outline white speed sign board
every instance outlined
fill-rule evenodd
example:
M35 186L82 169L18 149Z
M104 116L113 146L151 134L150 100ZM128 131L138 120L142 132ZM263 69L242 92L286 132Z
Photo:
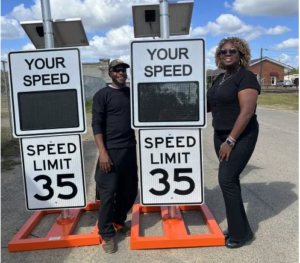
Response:
M22 51L10 52L8 56L9 60L11 92L12 117L13 127L13 136L19 138L56 134L76 134L86 132L85 111L81 63L79 49L75 48L67 49L51 49L28 51Z
M44 137L32 138L21 138L22 159L26 202L27 210L65 209L63 208L78 208L86 206L85 182L81 139L80 135L69 135L67 136Z
M135 129L182 127L189 127L202 128L206 127L206 113L205 58L205 44L204 39L169 39L167 40L152 40L132 41L131 44L131 105L132 127Z
M201 132L199 129L181 129L175 130L139 130L139 137L140 164L141 200L142 205L184 205L182 204L200 205L204 202L202 161L202 155Z

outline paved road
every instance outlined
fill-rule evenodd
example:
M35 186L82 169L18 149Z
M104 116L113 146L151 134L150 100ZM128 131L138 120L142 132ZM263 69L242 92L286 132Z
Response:
M105 254L100 246L95 246L8 253L7 244L32 214L25 209L23 184L21 167L17 166L13 171L3 173L1 178L2 216L1 228L2 234L2 262L26 263L57 262L152 262L205 262L215 263L226 262L294 263L299 261L298 246L298 180L299 176L298 165L299 155L298 126L298 113L258 108L258 113L260 125L260 132L257 147L247 167L242 175L242 191L250 223L255 233L256 238L252 244L235 250L230 250L225 247L208 247L169 249L129 250L129 241L120 236L116 238L118 250L116 254L112 255ZM221 228L226 229L226 222L223 202L220 190L217 183L217 174L218 162L213 149L212 139L211 116L208 115L208 128L203 130L204 160L205 201ZM94 200L94 188L93 173L96 149L91 136L85 136L83 140L87 186L88 200ZM144 235L158 235L163 233L159 214L152 214L143 217L140 226ZM206 227L196 212L184 214L185 223L192 234L207 233ZM96 213L92 212L83 217L75 233L90 232L96 219ZM55 220L56 216L48 215L33 232L33 236L44 236L47 231Z

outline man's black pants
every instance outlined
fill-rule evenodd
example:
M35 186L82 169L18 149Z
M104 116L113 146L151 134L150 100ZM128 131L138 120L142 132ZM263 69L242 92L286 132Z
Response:
M229 235L232 240L237 241L243 241L252 233L245 211L241 194L240 179L240 175L246 166L254 150L258 136L258 128L256 128L242 133L232 151L228 161L224 160L219 164L219 173L218 177L220 186L222 191L225 203ZM214 143L217 156L219 156L219 150L221 145L229 135L230 131L215 131L214 136Z
M136 154L136 147L134 147L119 149L114 149L108 150L109 155L113 163L111 171L107 173L105 173L99 169L96 169L97 171L95 175L96 186L100 196L100 206L98 214L98 224L99 234L104 238L109 238L115 236L115 230L112 223L115 223L123 226L127 218L127 214L134 204L137 195L138 185L137 165Z

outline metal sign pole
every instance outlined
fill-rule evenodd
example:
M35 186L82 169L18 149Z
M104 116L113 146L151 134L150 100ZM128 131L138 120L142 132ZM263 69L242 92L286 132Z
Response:
M159 0L160 6L160 33L161 39L169 39L169 5L168 0ZM169 218L175 218L176 216L176 207L174 206L168 206L168 212Z
M169 7L168 0L159 0L160 4L160 34L162 39L168 39L169 37Z
M41 4L43 21L44 34L45 46L46 50L48 48L55 48L54 43L54 38L53 33L52 22L51 13L50 0L41 0Z
M43 21L44 35L45 45L45 49L48 49L55 48L54 43L53 24L52 25L53 22L51 17L51 13L50 0L41 0L42 15ZM69 209L66 209L61 211L61 218L62 220L67 219L70 217L70 213Z

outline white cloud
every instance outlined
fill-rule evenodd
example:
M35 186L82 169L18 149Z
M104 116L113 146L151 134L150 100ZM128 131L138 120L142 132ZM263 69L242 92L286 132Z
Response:
M13 10L10 14L9 16L13 17L18 20L21 21L39 20L43 19L42 18L41 6L40 1L35 0L35 4L29 8L26 8L24 4L21 4L13 8ZM53 8L51 8L51 11L52 11ZM51 0L50 4L52 2Z
M282 1L276 0L236 0L233 4L233 10L243 15L248 15L253 16L257 15L276 16L289 16L296 15L298 14L299 6L298 0L286 0Z
M25 33L21 27L19 23L16 19L12 19L2 16L1 17L1 37L4 39L11 39L18 38L22 37Z
M205 35L209 32L207 28L208 27L196 27L196 28L192 30L190 34L193 36L196 36Z
M34 50L36 49L34 45L32 43L28 43L22 47L22 49L23 51Z
M156 0L142 0L138 1L126 0L112 0L108 1L90 0L51 0L51 15L53 19L80 18L82 19L86 32L104 31L110 28L117 28L128 23L132 15L132 4L136 2L141 3L156 3ZM37 20L42 19L40 0L35 0L35 4L28 8L22 4L15 7L9 16L10 16L20 21Z
M206 71L208 69L216 69L216 67L215 63L213 59L206 58L205 67Z
M224 7L227 8L231 8L231 6L226 0L224 3Z
M130 61L130 55L123 55L119 57L121 58L120 59L124 61L126 63L130 65L131 64Z
M208 50L206 50L206 64L205 62L206 69L214 69L216 68L215 61L215 54L217 47L218 46L214 46L212 47Z
M8 61L8 53L6 52L2 52L1 50L1 60L4 61ZM2 62L1 65L2 67Z
M198 27L193 30L192 35L201 35L205 34L210 33L213 35L228 34L232 34L243 33L251 31L254 27L245 24L237 17L233 15L229 14L222 14L217 18L215 22L208 22L206 26L202 27Z
M133 27L126 25L119 28L113 29L107 32L105 36L102 37L98 36L94 36L91 41L89 41L90 46L81 48L82 60L92 59L107 58L119 58L122 56L129 56L129 42L134 39L133 32Z
M299 56L291 56L284 53L282 54L278 57L278 61L279 61L287 65L289 65L296 68L297 67L299 66Z
M108 45L113 46L128 46L131 39L132 40L134 38L133 27L129 26L130 25L126 25L119 28L110 30L106 35L106 41Z
M214 58L215 57L215 53L217 48L217 46L214 46L212 47L208 50L206 52L206 57L210 58Z
M275 35L277 35L285 33L289 31L291 31L291 29L290 29L285 26L279 26L279 25L273 28L270 28L266 30L266 34Z
M294 38L290 38L280 43L275 45L274 48L276 49L293 48L299 48L299 39Z
M221 14L216 20L216 25L219 26L219 30L221 31L223 31L221 30L234 32L239 31L247 31L249 30L249 26L247 26L237 17L230 14Z
M262 31L260 30L253 30L253 31L244 35L244 39L249 42L250 41L257 39L262 35Z
M215 22L209 21L206 26L194 28L192 32L192 36L197 36L209 34L215 36L223 34L228 35L241 35L245 40L250 41L259 38L261 35L266 34L278 35L290 31L289 27L277 25L276 27L267 29L260 26L254 26L246 24L236 16L229 14L222 14L217 18Z

